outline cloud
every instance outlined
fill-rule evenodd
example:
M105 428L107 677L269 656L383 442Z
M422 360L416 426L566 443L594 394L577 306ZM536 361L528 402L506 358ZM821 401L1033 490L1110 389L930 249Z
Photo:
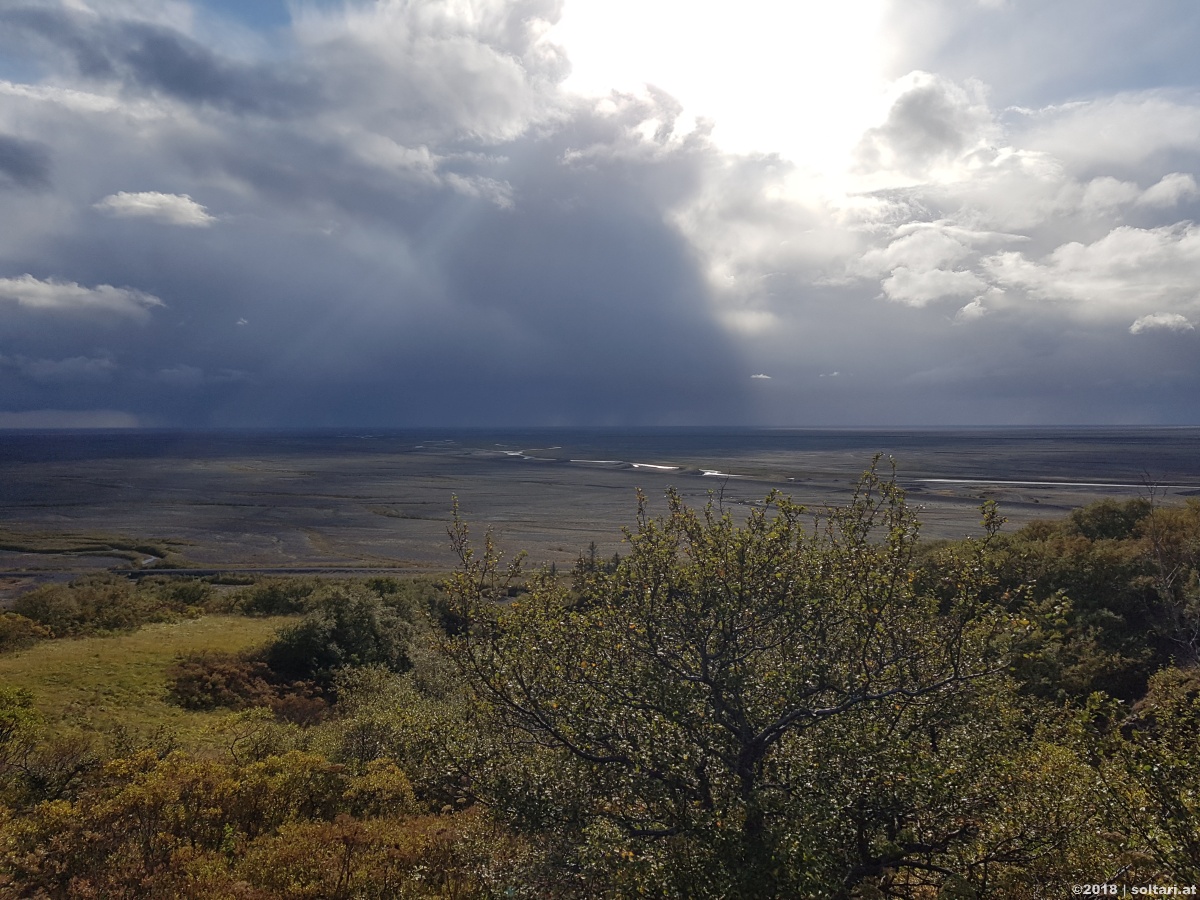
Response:
M860 171L869 173L879 170L893 170L902 174L919 178L930 177L936 170L958 162L971 152L986 148L996 129L981 86L975 81L963 85L927 72L915 71L896 84L897 94L884 124L867 132L860 143L857 152Z
M552 87L567 76L568 66L558 47L540 40L547 26L561 14L561 0L475 0L469 4L439 0L420 4L387 0L376 4L347 4L327 10L316 6L302 7L294 24L295 35L315 71L321 72L323 92L336 98L354 97L352 105L328 105L323 112L335 121L372 122L375 131L410 146L467 137L491 141L517 138L533 123L555 117L561 104Z
M1092 180L1085 186L1080 204L1084 213L1098 213L1111 210L1137 200L1143 195L1136 183L1120 180L1110 176L1102 176Z
M0 274L1 410L127 410L140 421L183 425L872 423L1200 419L1200 374L1191 340L1129 339L1130 321L1149 329L1199 321L1200 115L1193 58L1158 0L1145 17L1108 4L1096 15L1074 0L1035 15L1027 4L896 3L885 52L855 87L878 81L878 108L850 110L835 126L847 169L818 169L817 156L722 151L702 110L653 87L581 98L563 87L570 60L546 33L563 8L557 0L392 0L289 4L292 25L260 31L222 20L218 5L115 0L0 2L0 47L8 64L0 94L0 164ZM803 136L826 126L817 105L797 101L779 116ZM1114 15L1146 40L1135 47L1100 40ZM730 64L750 110L763 101ZM1160 70L1147 46L1180 48ZM95 213L135 220L136 235ZM95 328L98 316L139 328Z
M977 320L988 314L988 310L982 296L977 296L968 303L959 309L955 315L955 322L967 322Z
M890 276L881 283L886 298L900 303L919 307L943 298L970 295L984 289L987 285L975 273L968 271L939 269L915 270L902 266L893 270Z
M630 105L613 115L563 97L555 87L566 71L559 51L541 42L539 22L557 14L556 2L382 3L299 10L288 54L239 67L211 47L204 63L182 34L160 45L187 49L180 73L167 73L168 56L131 58L164 36L101 16L38 21L35 36L70 57L65 83L119 96L123 105L152 101L164 114L137 119L139 140L131 143L121 116L80 116L48 95L7 95L64 137L55 148L74 175L43 227L0 243L0 263L18 271L50 271L68 257L82 284L130 284L123 296L24 277L6 285L28 307L145 309L169 297L170 313L148 317L136 337L106 333L104 349L124 365L112 389L160 420L244 423L495 420L688 422L744 415L739 355L707 304L710 292L669 213L696 183L698 169L718 156L702 143L659 142L637 128L670 107L669 97ZM208 212L185 201L200 196L224 214L201 243L173 228L146 229L134 245L72 213L99 195L103 212L154 215L157 221L199 222ZM70 340L82 355L89 336L61 316L18 335L45 356ZM294 107L241 102L274 67L279 71L265 82L312 85ZM173 195L113 194L114 186L136 180L179 186ZM17 332L0 321L0 351ZM570 152L581 147L595 152L572 163Z
M1146 206L1166 208L1175 206L1184 201L1200 195L1200 190L1194 177L1190 174L1176 172L1166 175L1158 182L1146 190L1137 200L1138 204Z
M26 140L6 135L0 134L0 187L6 186L33 189L44 189L50 185L50 155L48 146L40 142Z
M891 185L868 194L872 201L850 209L866 247L848 263L844 279L828 278L830 286L879 279L880 296L914 310L948 298L977 295L953 316L957 323L987 318L989 331L1015 316L1038 324L1048 336L1067 323L1103 323L1165 310L1186 317L1200 307L1200 239L1187 213L1200 211L1186 206L1198 196L1195 177L1176 165L1200 165L1200 141L1171 127L1137 147L1116 148L1107 132L1152 110L1173 109L1183 121L1192 118L1200 107L1153 92L1010 113L1002 119L987 113L982 94L969 104L970 91L948 89L946 79L910 76L902 82L887 123L869 133L860 147L860 164L909 118L903 100L911 95L943 125L937 165L896 165L883 183L879 171L864 173L868 183ZM1091 155L1067 151L1047 135L1072 132L1074 144L1101 150ZM975 109L964 117L972 128L955 127L954 110ZM1094 171L1097 165L1118 165L1120 175ZM975 142L955 137L973 133L983 136ZM895 180L897 172L907 173L908 181Z
M90 113L101 113L122 110L122 104L115 98L98 94L50 85L38 85L18 83L0 79L0 94L23 99L36 103L46 103L58 105L77 112Z
M223 55L178 30L175 23L156 22L118 9L110 12L49 3L37 5L18 3L0 9L0 21L12 38L22 38L46 46L69 63L84 80L97 83L123 83L152 94L246 115L280 116L312 109L317 99L305 79L285 66L248 63Z
M1137 319L1129 328L1130 334L1139 334L1147 330L1160 329L1178 332L1191 331L1195 330L1194 325L1182 315L1171 313L1164 313L1160 312L1143 316Z
M751 379L772 380L770 375L759 373L761 374L755 374L751 375Z
M858 260L856 268L865 274L882 274L900 267L925 271L956 263L970 255L971 250L952 230L936 223L903 226L896 230L897 237L884 248L869 250Z
M184 363L177 363L151 372L143 373L143 377L153 385L165 387L175 391L197 391L215 386L222 387L247 383L252 379L246 372L232 369L222 369L209 372L196 366Z
M75 312L106 312L138 318L145 318L151 308L164 306L163 301L156 297L137 290L102 284L88 288L74 282L54 280L39 280L27 274L16 278L0 278L0 297L32 310L61 310Z
M171 29L144 23L123 23L114 30L109 44L104 49L113 68L126 70L130 79L146 87L192 103L206 103L242 114L287 115L314 108L317 101L310 82L285 67L249 64L223 57L197 42Z
M197 203L189 195L171 194L156 192L120 192L105 197L94 205L97 210L118 218L147 218L170 224L188 227L208 227L216 221L203 206Z
M1025 148L1046 153L1078 170L1101 167L1130 169L1170 157L1180 151L1193 153L1200 149L1200 108L1191 97L1160 90L1150 90L1050 106L1032 113L1022 138Z
M1189 57L1192 37L1200 26L1200 10L1169 0L1144 0L1135 7L1107 0L1060 0L1054 4L1037 6L1022 2L971 4L955 0L894 1L888 4L888 71L897 75L918 67L959 81L972 76L987 84L997 107L1020 106L1038 108L1084 98L1105 98L1122 91L1132 91L1165 84L1195 85L1196 65Z
M1015 252L1001 253L984 260L983 267L1000 286L1022 289L1034 299L1069 302L1068 311L1083 318L1103 318L1141 313L1148 307L1195 305L1197 298L1196 287L1200 282L1200 227L1189 222L1149 229L1120 226L1093 243L1070 242L1056 247L1042 263Z

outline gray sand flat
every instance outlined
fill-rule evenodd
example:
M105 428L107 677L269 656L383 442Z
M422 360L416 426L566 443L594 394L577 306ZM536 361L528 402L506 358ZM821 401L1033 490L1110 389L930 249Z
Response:
M570 565L592 540L606 557L621 548L621 527L633 524L639 487L655 511L662 511L664 490L674 485L691 504L702 504L715 492L735 512L775 488L812 507L844 503L872 455L860 446L813 450L704 450L700 457L646 460L679 469L634 468L626 461L587 456L588 462L570 462L562 449L517 453L487 446L421 444L412 452L350 452L310 442L286 452L180 453L139 458L115 456L49 461L6 459L0 467L4 492L0 525L65 533L102 533L181 541L180 553L199 567L238 568L342 567L441 571L454 564L445 532L455 495L476 536L490 528L504 550L528 550L532 562ZM979 503L995 498L1014 527L1039 517L1056 516L1101 497L1125 498L1147 495L1144 479L1130 460L1064 439L998 447L982 440L944 449L937 441L908 443L897 455L899 479L920 511L925 538L955 538L978 533ZM0 551L0 569L10 574L10 587L24 581L15 573L41 574L122 565L111 557L72 557ZM1200 490L1200 473L1189 471L1188 440L1164 463L1173 486L1158 489L1170 503ZM704 476L705 468L741 477ZM1088 484L1061 484L1078 479L1085 474Z

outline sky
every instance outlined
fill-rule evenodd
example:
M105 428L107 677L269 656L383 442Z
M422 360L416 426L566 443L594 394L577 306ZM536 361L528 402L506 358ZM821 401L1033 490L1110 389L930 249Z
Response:
M506 425L882 427L1200 423L1200 5L1184 0L888 0L695 2L691 0L0 0L0 427L372 427Z

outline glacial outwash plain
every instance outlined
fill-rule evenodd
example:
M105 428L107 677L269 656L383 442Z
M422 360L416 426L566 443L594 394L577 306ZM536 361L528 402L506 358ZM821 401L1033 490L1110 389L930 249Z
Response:
M33 584L99 569L150 569L286 572L446 571L455 563L446 531L455 497L475 533L490 529L505 552L527 551L533 564L570 564L593 543L606 557L621 550L622 528L633 524L640 489L654 513L662 510L665 489L675 487L691 505L712 498L737 510L777 490L814 509L847 502L858 477L878 453L886 470L894 459L898 480L919 512L924 539L956 538L979 533L979 505L995 499L1012 529L1035 519L1055 517L1100 498L1148 497L1173 504L1200 493L1200 429L1146 427L871 431L780 429L574 429L269 432L10 432L0 438L0 588L8 596Z

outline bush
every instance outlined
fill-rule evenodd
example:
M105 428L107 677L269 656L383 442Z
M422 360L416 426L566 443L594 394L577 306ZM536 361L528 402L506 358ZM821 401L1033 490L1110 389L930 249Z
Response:
M264 655L267 665L279 676L294 680L312 680L323 687L331 687L335 671L350 666L379 665L397 673L410 668L409 648L415 631L415 621L403 617L400 611L384 603L379 597L361 589L342 588L324 598L301 622L281 630Z
M215 593L211 585L198 580L187 578L182 578L163 583L161 589L165 596L172 605L207 608L213 601Z
M188 710L211 710L221 708L237 710L255 706L269 706L276 693L272 681L272 673L264 662L228 654L202 653L181 659L168 669L169 695L172 702Z
M295 615L308 611L313 605L320 592L321 583L313 579L273 579L258 583L237 595L242 609L248 615L268 616L281 615Z
M1 613L0 618L0 653L11 652L27 648L40 641L51 637L52 633L49 629L22 615L15 613Z
M168 669L168 695L171 701L185 709L198 710L227 709L237 711L257 707L269 708L279 719L304 725L316 724L326 716L329 706L321 689L311 681L289 681L282 679L262 660L254 657L215 653L202 653L182 658Z
M1138 498L1123 502L1108 499L1095 502L1084 508L1075 510L1069 515L1069 522L1080 534L1092 540L1123 540L1134 536L1139 523L1153 511L1153 505L1149 500Z
M108 574L90 576L73 581L67 585L46 585L19 597L13 602L13 611L51 630L54 637L75 636L99 632L129 630L153 622L169 621L184 611L188 604L164 595L153 585L134 584L123 578Z
M1138 499L1122 502L1107 500L1094 503L1062 519L1037 521L992 543L990 558L999 579L994 600L1029 623L1016 655L1014 672L1027 692L1055 700L1082 703L1097 690L1130 702L1143 694L1152 675L1164 666L1190 666L1200 662L1200 504L1193 500L1180 507L1154 506L1150 501ZM940 578L941 565L935 553L928 555L925 568L929 578Z
M356 777L317 754L289 751L238 762L176 751L164 757L147 751L109 761L75 798L32 806L22 817L0 823L0 896L99 898L181 898L185 900L293 898L356 898L516 896L511 883L499 879L496 862L514 857L515 841L473 813L434 816L417 814L405 774L387 762L376 763Z

